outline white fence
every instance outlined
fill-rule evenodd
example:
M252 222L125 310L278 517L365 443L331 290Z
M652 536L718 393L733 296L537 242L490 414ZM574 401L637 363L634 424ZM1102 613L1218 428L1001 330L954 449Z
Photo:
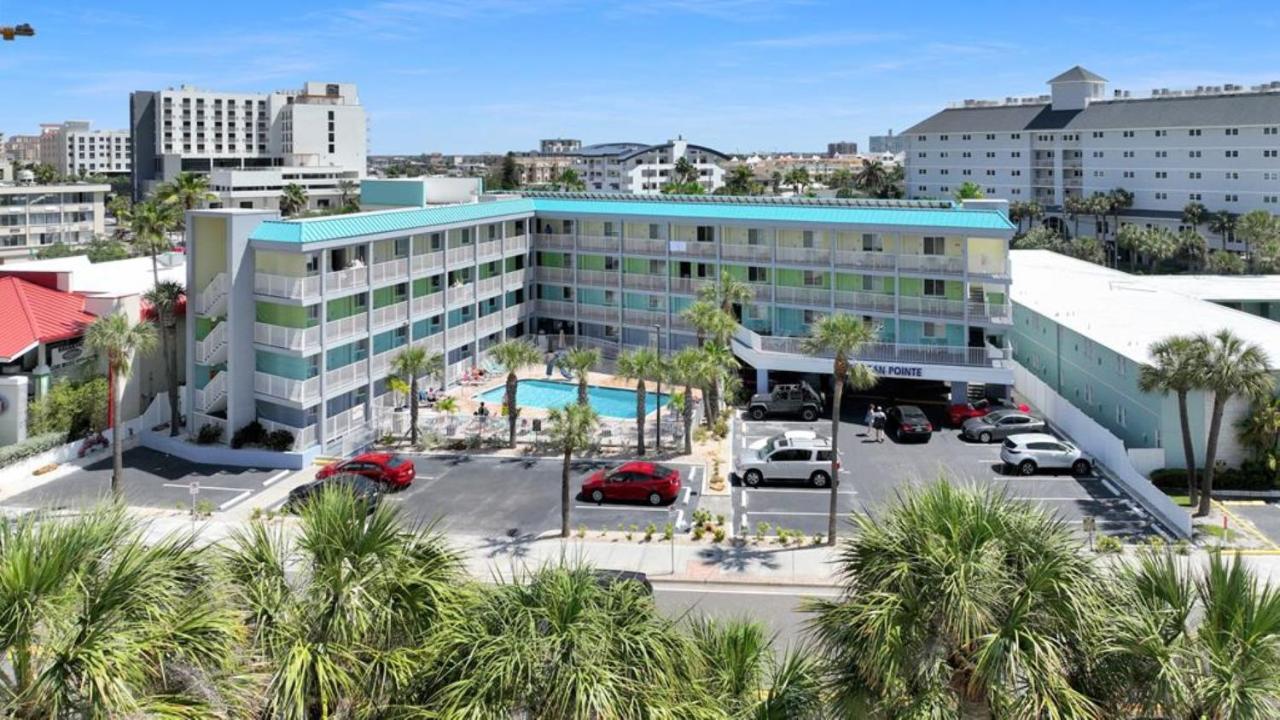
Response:
M1017 391L1055 426L1077 443L1111 474L1129 495L1142 504L1144 508L1180 537L1190 537L1193 530L1190 515L1150 482L1135 464L1135 452L1144 466L1150 463L1150 453L1128 450L1122 441L1019 364L1011 362Z

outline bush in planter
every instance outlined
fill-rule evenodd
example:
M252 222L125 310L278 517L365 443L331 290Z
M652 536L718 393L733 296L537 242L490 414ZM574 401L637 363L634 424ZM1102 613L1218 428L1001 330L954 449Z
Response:
M279 452L292 450L295 438L293 434L287 430L279 429L269 433L266 438L265 444L270 449Z
M1215 474L1214 491L1225 490L1260 491L1280 489L1280 472L1268 468L1264 462L1253 460L1244 462L1240 468L1227 468ZM1185 492L1187 485L1186 470L1178 468L1162 468L1151 473L1150 478L1155 487L1167 492Z
M255 419L242 427L234 433L231 442L232 449L238 449L246 445L265 445L267 440L267 432L264 426Z
M15 464L34 456L60 446L67 442L67 435L63 432L51 432L30 437L21 443L6 447L0 449L0 468Z
M221 426L215 425L210 423L206 423L199 429L196 439L197 444L206 445L220 442L223 432Z

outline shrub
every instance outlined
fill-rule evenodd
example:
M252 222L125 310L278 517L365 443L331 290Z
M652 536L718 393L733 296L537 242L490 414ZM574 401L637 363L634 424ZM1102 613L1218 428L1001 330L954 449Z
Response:
M74 381L63 379L54 382L42 399L29 405L28 416L28 431L30 435L41 435L51 433L63 433L67 438L76 439L106 428L107 382L102 376L81 381Z
M632 540L634 535L638 531L638 526L634 524L631 524L628 529L625 536L628 541Z
M663 531L663 538L665 541L669 541L673 539L674 533L674 529L673 524L669 522L665 524Z
M724 439L728 434L728 423L724 417L720 417L716 421L712 429L713 434L719 439Z
M290 431L282 429L278 429L270 432L267 436L265 444L270 449L279 452L289 451L293 448L295 437Z
M701 508L694 510L692 515L693 525L702 525L710 521L712 516L709 511Z
M255 419L242 427L234 433L231 442L232 449L238 449L246 445L265 445L267 437L267 432L264 426Z
M1123 545L1118 539L1112 536L1103 535L1096 540L1095 547L1095 552L1099 554L1112 554L1121 552Z
M1214 482L1214 491L1223 490L1261 491L1280 489L1280 470L1273 470L1267 467L1265 463L1255 460L1245 461L1239 468L1228 468L1215 473ZM1151 482L1158 488L1166 492L1178 493L1185 492L1187 485L1186 470L1179 468L1163 468L1152 472L1150 476Z
M657 527L654 523L650 523L645 527L644 540L650 542L657 531Z
M699 426L694 429L692 434L694 443L700 444L705 442L708 436L708 432L705 426Z
M824 541L824 534L820 533L815 533L812 538L813 545L822 545Z
M220 442L223 432L222 427L209 423L205 423L199 430L197 434L196 442L203 445L214 444Z
M704 537L705 531L703 524L696 524L692 531L692 538L696 541L700 541Z
M12 465L44 452L55 448L66 443L67 438L64 432L52 432L30 437L21 443L6 447L0 449L0 468Z
M1185 539L1179 539L1173 546L1173 550L1180 555L1188 555L1191 550L1191 544Z
M584 524L580 524L577 529L577 538L582 539L586 537L587 531L587 526Z
M717 543L724 542L726 535L726 530L722 527L716 527L713 532L713 542Z
M757 523L755 538L757 542L761 542L764 540L764 536L768 534L771 526L768 522L761 521Z

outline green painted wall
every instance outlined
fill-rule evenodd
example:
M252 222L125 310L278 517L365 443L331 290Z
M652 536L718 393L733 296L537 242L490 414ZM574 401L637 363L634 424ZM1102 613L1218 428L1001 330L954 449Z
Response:
M650 274L651 261L645 258L625 257L623 260L623 269L624 273L633 274ZM662 266L666 261L659 261L657 264L659 270L657 274L663 274Z
M413 298L421 297L436 293L441 292L443 287L443 274L417 279L413 281Z
M536 256L537 258L537 265L545 267L560 268L566 268L571 267L571 257L569 254L553 252L538 252Z
M345 318L364 311L365 307L361 304L357 304L363 299L364 295L352 295L328 301L326 318L330 321Z
M792 287L807 287L817 289L821 289L830 288L832 279L829 271L817 274L821 279L821 285L807 285L804 281L805 275L805 271L793 269L781 268L775 269L775 278L778 285Z
M501 261L493 261L489 262L483 263L479 266L479 278L484 279L501 274L500 269Z
M577 255L578 265L579 269L602 271L606 270L606 260L605 256L600 255L582 254Z
M258 301L255 305L255 317L256 321L284 327L297 328L305 328L312 327L318 324L318 319L310 318L307 307L287 305Z
M398 303L403 302L407 299L407 288L405 283L396 284L398 285L376 288L373 292L373 308L377 309Z

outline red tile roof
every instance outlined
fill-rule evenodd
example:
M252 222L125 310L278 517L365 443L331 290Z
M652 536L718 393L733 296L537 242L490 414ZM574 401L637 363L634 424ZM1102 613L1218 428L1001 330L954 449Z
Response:
M0 277L0 345L0 361L11 361L22 355L41 342L51 342L80 336L96 316L85 311L85 298L79 294L56 291L15 277Z

